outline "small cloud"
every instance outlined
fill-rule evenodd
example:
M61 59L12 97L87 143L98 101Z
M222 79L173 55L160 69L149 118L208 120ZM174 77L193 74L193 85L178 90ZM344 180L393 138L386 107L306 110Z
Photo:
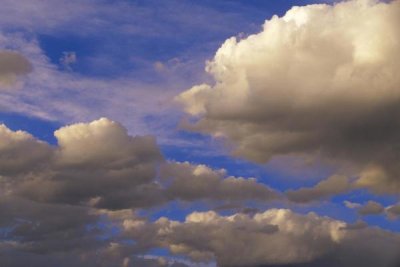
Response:
M341 175L333 175L322 181L313 187L307 188L301 188L297 190L287 190L286 194L290 201L301 203L305 203L314 201L324 199L347 192L351 189L351 184L348 177Z
M368 201L365 205L361 206L358 210L358 213L361 215L373 215L380 214L384 211L384 207L379 203L374 201Z
M360 208L362 206L361 204L349 201L345 200L347 201L344 201L343 203L347 208L352 209Z
M357 230L364 229L368 227L368 224L366 222L359 220L354 223L346 224L346 226L339 228L342 230Z
M400 203L393 205L387 207L385 210L390 220L391 219L397 219L400 215Z
M153 66L155 70L156 71L160 73L164 72L166 69L166 68L165 64L161 63L163 62L157 61L153 64Z
M60 61L60 63L63 67L64 68L68 70L71 70L71 65L75 64L77 61L77 57L76 52L72 51L64 51L62 54L62 56L59 61Z

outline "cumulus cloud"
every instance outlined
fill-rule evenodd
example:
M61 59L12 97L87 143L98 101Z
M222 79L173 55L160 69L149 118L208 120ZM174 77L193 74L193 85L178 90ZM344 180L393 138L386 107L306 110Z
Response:
M384 207L379 203L375 201L368 201L367 203L362 206L358 208L358 213L361 215L371 215L380 214L384 211Z
M250 216L241 213L228 216L222 216L212 211L204 212L195 212L187 216L185 222L172 221L162 217L153 224L138 223L129 219L124 221L125 234L133 236L146 236L146 240L153 240L154 243L167 248L173 253L185 255L195 261L205 262L216 259L218 266L344 266L386 266L394 267L400 260L398 256L400 241L400 236L378 229L369 228L363 223L350 224L324 217L320 217L313 213L302 215L283 209L273 209ZM366 242L366 240L376 240L373 242ZM358 257L354 255L363 255L363 257Z
M362 205L358 203L345 200L343 203L347 208L352 209L358 208L362 206Z
M394 205L392 205L386 208L386 211L390 219L391 218L398 218L396 217L400 216L400 203Z
M233 154L258 162L265 162L277 156L291 155L310 158L321 158L341 166L350 165L361 173L357 186L370 188L379 193L400 193L400 170L398 166L400 133L399 120L400 92L399 53L400 35L398 29L400 22L400 1L381 2L366 0L353 0L330 5L323 4L292 8L282 17L274 16L263 25L263 30L244 39L230 38L219 48L213 60L207 63L206 71L215 78L215 84L203 84L194 86L177 97L187 113L197 118L197 122L185 124L187 128L221 137L233 146Z
M276 198L278 193L263 184L259 183L253 178L248 178L228 176L224 170L213 170L204 165L193 165L186 163L166 162L153 136L130 136L122 125L105 118L88 123L79 123L63 127L55 131L57 146L51 146L22 131L12 131L4 125L0 126L0 165L2 178L0 182L6 195L14 195L45 203L59 203L89 206L108 209L143 208L162 204L172 200L196 201L200 200L223 201L245 201L249 200L266 201Z
M317 264L314 266L328 266L332 263L342 266L395 266L398 262L400 239L397 234L371 228L362 223L348 224L312 213L301 215L285 209L273 209L263 212L253 209L235 214L223 216L213 211L190 213L182 223L162 217L155 221L139 216L135 210L165 203L172 200L183 200L189 202L201 200L242 204L249 200L265 202L279 196L275 191L253 179L228 176L224 170L213 170L206 166L165 161L153 137L145 136L130 137L123 125L105 118L88 123L79 123L63 127L55 132L58 145L51 146L22 131L12 131L5 126L1 127L0 142L2 170L0 180L2 191L0 202L0 260L8 267L29 264L33 266L52 266L60 262L66 266L185 266L185 264L170 260L138 257L154 248L167 248L171 253L182 255L195 262L217 262L218 266L259 266ZM319 185L316 190L326 193L325 186ZM369 255L360 259L353 256L361 254ZM9 159L18 159L15 163ZM364 242L368 239L375 242Z
M15 85L19 76L25 75L32 71L32 66L28 59L27 59L22 55L16 52L10 51L0 51L0 89L9 88Z
M289 190L285 193L291 201L303 203L322 199L330 197L339 194L344 193L351 189L351 185L348 177L340 175L333 175L327 179L320 182L313 187L309 188L302 188L295 190Z
M119 241L111 229L114 217L123 218L123 214L132 218L132 208L142 208L163 203L165 199L160 187L155 180L158 165L164 161L154 138L149 136L129 136L122 124L103 118L96 121L65 126L54 132L59 145L52 146L35 138L26 132L9 130L4 124L0 126L0 260L5 267L26 265L33 266L116 266L156 266L153 260L135 259L131 256L136 250L119 245Z
M12 196L5 197L1 195L0 202L0 229L5 230L5 235L3 235L0 242L5 246L8 241L8 248L18 251L23 251L27 253L40 253L47 254L51 252L62 252L86 249L88 250L99 247L103 244L97 240L97 236L101 231L95 228L91 231L87 229L88 225L93 225L99 220L98 216L90 214L88 208L82 207L63 205L40 203Z
M167 185L167 194L170 199L179 199L187 201L193 201L199 199L207 200L244 201L249 200L268 201L278 197L278 193L258 181L254 178L248 178L227 176L225 170L214 170L204 165L193 165L187 162L182 163L170 163L164 166L161 171L161 175Z
M3 149L1 164L13 170L12 166L19 171L27 169L27 173L19 176L5 176L1 181L9 190L8 194L12 194L38 201L44 202L74 204L82 204L86 203L93 206L114 209L151 206L163 200L158 192L162 189L155 180L157 165L164 161L154 138L149 136L142 136L130 137L123 125L104 118L90 123L83 123L67 126L59 129L55 133L59 146L50 149L48 145L36 140L27 133L10 131L3 126L2 139L6 145ZM37 170L37 166L43 167Z
M3 124L0 124L0 175L5 176L3 175L15 174L25 172L29 172L40 167L45 162L51 157L51 149L49 145L36 139L28 133L21 131L12 131Z

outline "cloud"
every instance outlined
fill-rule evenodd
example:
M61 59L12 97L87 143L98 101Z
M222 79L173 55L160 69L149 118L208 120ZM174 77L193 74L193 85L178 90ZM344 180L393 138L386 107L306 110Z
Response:
M261 183L259 183L253 178L248 178L227 176L225 170L213 170L204 165L193 165L187 162L182 163L170 163L164 166L161 171L162 178L168 186L166 194L172 199L179 199L187 201L192 201L201 199L206 200L243 201L251 200L264 201L268 201L278 197L278 193Z
M41 202L73 204L89 204L99 207L117 209L128 207L141 207L150 206L162 201L160 194L161 188L155 181L157 165L164 161L154 138L149 136L142 136L130 137L123 125L104 118L87 124L83 123L67 126L59 129L55 133L58 143L58 147L50 149L48 145L36 140L24 132L13 132L3 127L2 139L8 144L3 150L1 164L7 167L5 171L22 171L26 168L26 173L18 176L8 175L2 170L4 188L10 188L8 194L17 195ZM6 140L15 140L12 144Z
M53 252L71 251L85 249L89 250L104 245L96 239L101 231L95 228L91 232L87 227L94 224L99 220L98 216L90 214L88 208L82 207L52 204L38 203L12 196L2 196L0 203L0 229L9 229L5 236L2 236L1 243L7 240L15 242L10 242L11 249L18 251L24 251L28 253L38 253L49 254Z
M54 134L57 140L57 146L51 146L22 131L12 131L4 125L0 125L0 159L1 175L0 183L6 195L17 196L39 202L89 206L99 208L117 210L128 208L144 208L164 204L172 200L197 201L234 201L243 202L252 200L265 202L277 198L278 193L253 178L233 177L220 170L213 170L204 165L193 165L186 163L166 162L153 136L130 136L122 125L105 117L88 123L78 123L59 128Z
M0 111L13 112L57 121L63 124L92 120L102 116L110 117L124 123L129 130L139 134L151 134L157 132L160 142L178 141L175 132L170 130L175 126L179 113L171 103L171 99L182 89L205 76L201 71L203 62L215 48L216 44L235 32L235 28L254 28L249 20L253 18L242 12L217 8L214 4L210 5L194 1L184 2L175 0L163 3L156 1L135 2L119 0L112 3L87 0L59 0L55 1L41 0L20 1L4 0L0 12L0 49L11 49L22 54L32 63L33 69L32 74L27 77L28 82L23 84L23 90L13 94L0 94ZM58 65L60 51L75 51L79 62L79 68L72 67L73 71L62 71ZM165 71L159 73L153 66L153 62L161 62L165 67ZM259 9L251 8L247 11L262 14ZM129 43L125 40L142 40L138 42ZM149 124L149 118L156 118ZM238 2L238 8L244 9ZM153 47L152 52L147 49Z
M138 223L132 222L128 219L124 221L125 234L132 236L145 236L145 239L167 248L173 253L186 255L194 261L205 262L215 259L218 266L346 266L383 266L394 267L399 263L398 250L400 242L400 235L373 228L368 228L365 224L357 223L353 225L325 217L320 217L313 213L302 215L283 209L271 209L251 216L240 213L229 216L222 216L212 211L204 212L195 212L187 216L185 222L172 221L165 218L161 218L152 224ZM366 240L376 240L373 242L366 242Z
M3 191L0 201L0 261L7 267L29 264L33 266L53 266L57 261L67 266L166 266L185 266L178 262L138 257L154 248L167 248L171 253L183 255L196 262L217 262L218 266L300 265L309 263L318 266L330 266L322 263L334 263L341 266L390 266L398 263L398 251L400 239L397 234L359 224L350 224L314 214L301 215L285 209L273 209L262 212L254 208L230 215L221 215L213 211L191 212L183 223L163 217L153 221L141 216L137 210L165 204L173 200L183 200L190 203L201 200L242 204L251 201L265 202L276 198L279 194L256 180L228 176L224 170L213 170L206 166L165 161L154 138L149 136L130 136L122 125L105 118L87 123L79 123L63 127L54 132L58 145L51 146L22 131L12 131L3 125L0 132L1 167L0 184ZM353 255L368 255L359 259ZM19 159L15 163L9 159Z
M308 159L320 158L344 168L350 166L361 174L357 186L370 188L378 193L400 193L399 170L398 166L400 133L399 120L400 93L399 54L400 35L398 29L400 14L400 1L382 2L363 0L340 2L332 6L323 4L292 8L282 17L274 16L263 25L263 30L244 39L230 38L218 49L213 60L207 63L206 71L214 77L215 83L197 85L176 97L188 114L198 119L193 123L184 123L185 128L221 137L233 146L233 155L264 163L277 156L295 156Z
M344 193L351 189L351 185L349 180L346 176L338 175L334 175L322 181L313 187L309 188L302 188L295 190L289 190L285 193L291 201L303 203L314 201L330 197L336 195Z
M383 213L384 209L384 208L380 203L373 201L368 201L367 203L359 208L358 209L358 213L361 215L372 215L379 214Z
M397 203L399 204L392 205L386 208L386 211L390 218L398 218L396 217L400 216L400 203Z
M60 61L60 63L65 69L70 70L71 70L71 65L75 64L77 61L77 57L76 52L70 51L65 51L59 61Z
M343 227L340 229L347 230L358 230L363 229L368 227L368 224L366 222L359 220L354 223L346 224L347 225Z
M16 52L12 51L0 51L0 89L5 89L13 87L17 82L18 77L28 74L32 71L32 66L28 59L22 55Z
M42 164L51 158L51 147L47 144L36 139L28 133L21 131L12 131L3 124L0 124L0 175L6 175L27 172L40 168Z
M350 209L353 209L358 208L362 206L361 204L349 201L348 202L347 200L343 202L346 207Z

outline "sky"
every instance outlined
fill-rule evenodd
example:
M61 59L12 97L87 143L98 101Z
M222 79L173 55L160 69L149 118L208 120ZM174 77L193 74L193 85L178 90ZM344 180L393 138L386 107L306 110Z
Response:
M0 0L0 265L6 267L95 267L336 267L400 267L400 101L400 1L358 0L339 1L307 0L169 0Z

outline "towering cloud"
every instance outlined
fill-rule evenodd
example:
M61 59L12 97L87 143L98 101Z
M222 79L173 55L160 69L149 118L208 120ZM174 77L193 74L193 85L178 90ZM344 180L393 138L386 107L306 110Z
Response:
M266 21L261 32L241 40L231 37L218 50L213 60L207 63L206 70L215 78L215 85L203 84L195 86L179 95L176 99L182 103L186 112L198 120L186 126L190 129L222 137L234 146L233 154L258 162L265 162L277 156L288 155L311 158L319 157L340 165L348 163L360 173L357 185L370 188L379 193L389 192L400 193L400 169L398 163L400 148L400 64L400 33L398 29L400 22L400 1L382 2L367 0L356 0L338 3L332 6L323 4L292 8L282 17L275 16Z

